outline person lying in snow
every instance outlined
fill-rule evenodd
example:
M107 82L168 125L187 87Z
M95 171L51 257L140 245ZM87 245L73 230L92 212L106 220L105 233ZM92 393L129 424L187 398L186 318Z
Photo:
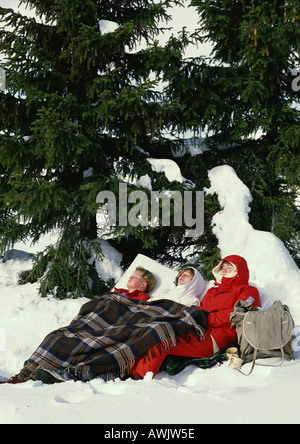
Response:
M111 292L116 292L131 299L138 300L146 302L150 299L149 293L153 291L156 285L156 279L153 273L143 267L136 267L135 271L129 278L127 284L127 289L118 288L114 288ZM25 382L31 379L35 379L33 376L31 371L26 369L26 365L18 375L10 378L6 383L16 384L21 382ZM84 312L87 314L91 311L89 308L90 301L81 308L80 313ZM71 322L74 323L76 318Z
M47 336L44 340L49 341L49 339L55 340L65 332L65 336L72 337L71 330L75 328L75 325L85 319L85 328L81 329L80 334L77 330L77 335L88 336L90 341L97 341L95 327L96 318L100 318L99 311L104 312L106 306L111 310L110 319L112 326L119 323L119 317L122 310L117 306L119 301L111 301L108 294L108 300L103 301L104 296L95 299L83 305L77 317L75 317L68 328L58 330ZM176 278L176 286L169 291L168 299L172 299L172 293L175 289L175 299L185 305L199 304L198 298L203 290L205 283L204 279L196 269L190 267L181 271ZM147 302L151 297L144 292L151 292L154 288L156 284L156 280L153 274L142 267L137 267L135 271L130 277L127 283L127 289L114 288L109 296L118 295L128 298L133 301L138 301ZM54 356L55 353L48 343L44 350L43 342L40 347L36 350L29 360L25 362L24 367L17 376L10 378L9 383L19 383L38 379L37 367L40 367L42 361L43 367L59 367L57 360ZM154 313L156 319L159 314L159 308L162 311L161 316L165 316L165 309L171 310L170 306L165 308L158 307L152 315L152 320ZM74 363L77 358L68 356L59 362L62 366L68 362ZM69 355L74 355L74 346L76 349L76 344L69 343L70 351ZM112 307L117 308L117 317L113 318L112 311ZM129 322L128 313L130 308L126 308L126 322ZM94 333L87 335L87 328L92 329ZM101 301L100 307L97 307L97 302ZM149 318L149 313L146 313L147 318ZM104 322L107 324L107 317ZM94 363L96 362L95 355L94 357ZM179 287L181 291L176 291ZM92 323L87 321L92 319ZM143 351L146 353L148 349Z
M169 299L181 304L188 306L199 306L200 301L200 297L205 287L205 281L201 274L200 274L198 270L192 267L187 267L178 273L174 284L171 288L162 290L159 294L155 295L152 300Z
M205 334L205 339L199 341L195 341L182 339L178 341L176 345L168 350L162 349L155 353L153 350L145 357L137 361L131 371L131 375L136 379L143 378L148 372L152 372L154 378L159 370L165 358L168 354L193 358L209 358L219 351L230 347L237 342L236 329L231 326L230 315L234 310L235 303L239 300L246 300L256 307L261 307L261 302L258 290L254 287L249 285L249 272L247 263L245 259L236 255L224 257L212 272L215 278L214 286L208 290L201 302L199 308L208 313L208 322Z
M236 342L236 332L231 326L229 317L237 300L250 300L253 304L260 307L260 298L257 289L248 284L249 273L246 261L239 256L227 256L213 271L216 279L214 288L208 290L199 307L190 307L168 300L150 301L146 302L125 297L115 293L104 295L90 302L88 311L84 308L69 326L54 332L47 336L40 346L26 363L23 370L11 382L24 382L29 379L39 379L46 383L63 382L67 380L79 381L88 381L98 377L106 380L131 376L138 379L150 372L155 376L167 354L186 356L193 358L210 357L219 349L228 348Z
M125 296L147 302L150 298L149 293L151 293L154 289L156 285L156 279L152 272L149 271L142 267L137 267L135 271L129 278L127 284L127 289L114 288L114 290Z

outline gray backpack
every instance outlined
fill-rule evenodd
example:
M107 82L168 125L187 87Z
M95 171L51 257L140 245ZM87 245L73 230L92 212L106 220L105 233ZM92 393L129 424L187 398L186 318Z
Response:
M294 333L295 324L291 315L288 307L279 301L275 301L271 306L264 311L251 305L249 301L239 301L235 304L234 311L230 317L232 324L236 326L239 348L240 346L240 357L243 361L243 364L253 361L252 368L248 374L252 373L257 359L273 357L282 357L282 362L278 365L282 365L284 359L293 360L294 354L292 344L295 338ZM265 364L256 364L260 366Z

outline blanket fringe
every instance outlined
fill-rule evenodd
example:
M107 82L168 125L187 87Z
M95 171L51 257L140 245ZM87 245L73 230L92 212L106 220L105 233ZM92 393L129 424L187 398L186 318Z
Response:
M170 338L170 340L164 339L161 343L157 344L149 349L145 351L145 355L142 357L144 364L150 356L152 359L156 359L157 353L162 353L162 349L163 350L167 352L170 350L183 340L187 343L194 341L194 342L198 342L204 339L205 337L204 331L202 331L201 326L199 331L197 328L197 333L194 334L190 333L185 335L184 337L180 336ZM135 364L138 359L135 359L134 362Z

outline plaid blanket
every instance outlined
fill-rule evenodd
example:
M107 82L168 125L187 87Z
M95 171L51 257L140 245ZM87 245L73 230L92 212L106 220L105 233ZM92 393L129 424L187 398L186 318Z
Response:
M29 359L25 362L25 366L33 368L40 366L50 369L68 369L75 373L78 379L89 380L98 377L108 380L126 376L130 371L137 359L143 358L150 350L156 352L162 347L167 351L173 347L182 338L188 341L193 340L202 340L205 336L204 332L207 322L207 317L203 311L194 307L187 307L169 300L164 300L143 302L122 296L118 293L109 293L93 299L82 307L78 315L69 326L57 330L49 334Z

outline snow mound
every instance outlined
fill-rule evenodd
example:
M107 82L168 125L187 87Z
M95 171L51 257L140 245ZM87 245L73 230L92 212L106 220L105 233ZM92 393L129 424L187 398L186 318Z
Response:
M274 300L279 299L290 307L292 314L300 320L300 274L299 269L282 242L272 233L255 230L250 224L248 216L251 210L250 205L252 198L250 191L238 177L233 168L227 165L214 168L209 171L209 178L212 186L204 191L208 194L217 194L222 210L213 217L213 231L219 242L222 257L232 254L241 255L247 260L250 272L250 282L257 286L263 296L264 302L269 304Z

